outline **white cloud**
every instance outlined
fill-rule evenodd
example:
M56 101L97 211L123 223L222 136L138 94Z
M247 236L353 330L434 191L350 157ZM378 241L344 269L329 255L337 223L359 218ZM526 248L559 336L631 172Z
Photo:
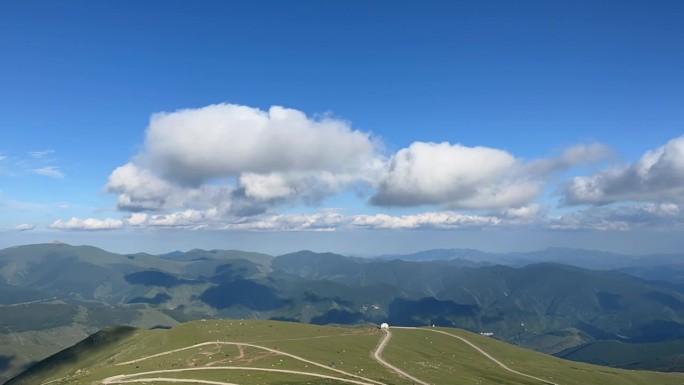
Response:
M58 179L61 179L65 177L64 173L57 167L53 166L46 166L48 167L37 168L32 170L33 173L40 175Z
M127 225L134 226L139 226L143 225L147 222L148 216L148 214L144 213L134 213L125 218L125 222Z
M630 230L631 227L629 221L619 220L611 220L590 212L578 211L555 218L549 218L549 228L556 230L584 230L607 231L625 231Z
M143 157L164 176L184 182L198 184L211 178L240 175L244 173L264 173L298 171L343 171L367 163L368 159L374 156L374 144L367 133L352 130L347 122L331 118L316 120L309 118L301 111L275 106L266 111L244 106L228 104L218 104L201 108L181 110L171 113L160 113L152 116L147 132Z
M260 201L266 201L289 196L294 193L294 187L286 178L283 174L277 173L263 174L245 173L240 176L239 185L243 187L245 191L245 195Z
M331 231L345 225L349 220L340 214L333 212L325 212L310 214L295 214L277 215L265 214L239 217L221 212L215 209L201 210L188 209L181 211L163 214L149 215L141 213L133 213L125 219L125 223L130 226L143 226L151 228L165 228L198 230L202 229L213 230L277 231Z
M541 205L535 203L519 207L509 208L502 210L502 213L505 217L513 219L530 219L538 217L543 211Z
M29 156L36 159L44 159L49 156L55 153L55 151L53 150L46 150L42 151L33 151L29 152Z
M684 211L681 204L667 202L661 203L616 204L607 206L598 206L572 212L559 217L547 219L548 226L554 229L565 229L574 230L579 229L604 230L626 230L644 228L651 230L656 229L671 229L684 226Z
M240 105L219 104L196 109L189 109L153 115L147 130L144 149L131 162L114 170L104 190L118 195L118 208L130 211L207 207L218 205L238 211L260 213L270 204L297 201L312 203L359 183L372 183L372 171L380 168L381 160L377 153L377 147L368 133L352 130L347 122L334 118L312 119L300 111L273 106L267 111ZM225 184L214 182L216 178L223 180Z
M463 215L458 213L445 211L446 212L428 212L411 215L393 216L385 214L367 215L359 215L355 216L351 219L350 226L354 227L376 229L452 229L468 227L480 227L498 225L502 220L494 216Z
M30 224L24 223L25 224L20 224L14 227L14 230L19 231L29 231L34 229L35 227L35 225L34 224Z
M238 187L247 199L255 202L274 203L292 202L298 200L306 204L317 204L325 198L339 193L345 189L351 189L360 184L369 186L374 183L373 175L379 167L369 168L366 172L353 173L322 171L310 171L262 174L245 173L241 175L238 181Z
M522 163L506 151L484 147L468 147L456 144L415 142L408 147L397 152L389 161L376 193L371 200L373 204L384 206L440 205L449 208L466 208L470 209L514 207L526 204L540 193L543 183L533 175L525 175L522 171Z
M276 231L334 231L343 226L346 220L341 214L330 212L325 213L307 214L268 215L252 218L242 218L245 220L224 224L220 229L227 230Z
M663 146L651 151L646 152L637 162L626 166L608 168L594 175L588 176L575 177L569 182L564 191L565 202L570 205L579 204L605 204L623 201L651 201L655 202L672 201L681 201L684 196L684 135L671 140Z
M463 209L493 211L506 218L533 218L534 203L553 173L606 158L611 152L601 144L587 144L568 148L555 158L526 161L500 149L484 147L469 147L457 144L416 142L388 157L381 153L382 145L368 133L352 129L348 122L330 117L310 118L300 111L274 106L266 111L246 106L219 104L200 108L153 114L147 129L145 143L139 154L110 174L105 191L116 195L119 210L151 214L140 224L154 226L200 226L203 220L213 227L218 218L258 216L263 222L256 227L275 228L293 218L277 216L274 212L276 206L319 205L326 198L347 191L356 192L360 199L370 198L369 203L379 206L415 206L428 205L447 210ZM199 213L214 210L216 214L210 218L167 214L174 211ZM230 220L231 225L253 226ZM275 215L267 221L265 215Z
M454 212L428 212L409 215L393 216L384 214L347 216L335 211L325 211L309 214L264 214L248 216L236 216L220 212L214 209L204 210L195 210L190 209L166 214L149 215L140 213L133 213L122 221L122 225L141 227L171 229L247 231L335 231L341 229L450 229L495 226L503 223L503 219L492 215L486 216L461 214ZM76 219L72 218L73 225L69 228L81 227Z
M105 191L118 194L118 200L117 204L120 209L132 211L147 210L155 210L170 206L177 206L182 204L182 198L177 202L173 202L169 204L168 200L177 196L180 189L163 179L157 176L150 170L139 167L131 162L125 165L117 168L111 173Z
M197 229L206 227L210 224L215 222L218 214L217 210L194 210L190 209L185 211L161 215L154 215L149 218L148 223L151 226L163 227L190 228Z
M68 220L59 219L51 223L48 227L52 229L65 230L114 230L123 228L124 222L120 220L108 218L103 220L92 218L82 219L74 217Z
M483 215L462 213L451 211L424 212L402 215L376 214L344 215L336 211L322 211L310 214L266 214L239 216L213 209L202 210L190 209L162 214L133 213L122 220L110 219L83 219L57 220L47 227L54 229L69 230L103 230L120 229L126 226L153 229L164 229L246 231L326 231L349 230L451 230L494 227L529 226L558 230L579 230L622 231L640 228L656 229L661 228L671 229L676 226L684 226L684 211L678 203L649 204L625 205L614 207L595 207L568 213L558 217L547 217L545 208L537 204L503 210L498 214Z
M600 143L590 143L588 144L581 144L570 147L563 150L559 157L544 159L538 159L531 162L526 166L528 172L535 175L541 176L556 172L560 172L576 166L587 165L592 164L607 159L613 155L612 149Z

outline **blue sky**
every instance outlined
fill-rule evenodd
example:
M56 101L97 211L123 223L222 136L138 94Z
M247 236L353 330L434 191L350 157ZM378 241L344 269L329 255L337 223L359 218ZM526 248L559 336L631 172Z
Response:
M239 248L277 253L306 248L360 254L411 251L435 247L472 247L495 251L535 249L550 246L577 246L627 252L677 252L682 250L684 171L684 24L684 4L678 1L635 1L291 2L83 1L49 2L29 1L0 3L0 246L60 239L71 243L89 243L117 251L163 251L193 248Z

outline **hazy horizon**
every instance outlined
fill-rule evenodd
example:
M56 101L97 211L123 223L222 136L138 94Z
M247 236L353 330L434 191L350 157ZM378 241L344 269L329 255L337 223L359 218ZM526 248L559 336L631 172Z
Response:
M318 252L330 252L351 256L370 257L392 254L406 254L435 249L473 249L490 253L530 252L554 248L584 249L636 256L655 254L681 254L684 241L671 245L662 245L663 240L669 238L666 234L646 233L628 243L620 243L622 247L595 247L600 241L583 245L577 240L593 240L590 235L568 233L554 234L569 236L564 238L550 237L539 239L520 239L527 234L513 231L495 233L475 232L453 234L443 231L417 234L410 231L401 231L401 242L396 241L397 231L358 232L332 232L321 234L312 239L308 232L240 232L227 234L223 232L203 232L190 239L175 237L167 232L149 233L135 233L114 237L106 233L60 233L61 237L54 237L54 233L42 234L35 232L33 237L7 238L0 242L0 249L31 244L50 243L57 241L76 246L84 245L97 247L112 252L123 254L141 252L159 255L175 251L187 251L193 249L230 249L269 254L275 256L303 250ZM486 240L496 236L497 242L486 246ZM605 244L613 246L619 243L608 240ZM432 241L426 242L426 235L432 236Z

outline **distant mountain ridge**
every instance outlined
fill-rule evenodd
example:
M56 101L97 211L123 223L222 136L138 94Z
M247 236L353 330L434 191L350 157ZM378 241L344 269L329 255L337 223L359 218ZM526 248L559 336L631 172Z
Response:
M386 260L396 259L410 261L457 261L470 262L477 265L492 264L499 264L517 267L540 262L553 262L597 270L611 270L660 266L684 265L684 254L653 254L637 256L596 250L573 248L551 247L542 250L526 252L491 253L473 249L432 249L409 254L395 254L378 256L377 259Z

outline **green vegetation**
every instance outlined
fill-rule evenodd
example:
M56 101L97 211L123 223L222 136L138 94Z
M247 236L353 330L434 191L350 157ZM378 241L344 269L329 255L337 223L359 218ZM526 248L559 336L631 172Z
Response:
M549 354L615 367L683 371L684 359L678 352L678 341L684 340L684 293L677 285L648 281L617 272L591 270L554 263L538 263L517 267L471 263L452 259L428 262L353 258L335 254L304 251L276 257L233 250L194 250L157 256L146 254L120 255L89 246L74 246L57 243L8 248L0 251L0 380L15 375L33 361L38 361L109 325L120 324L143 328L169 327L190 320L222 318L267 319L317 324L356 324L388 322L393 325L456 327L476 332L492 332L495 338ZM573 249L547 251L549 258L563 261L572 258Z
M167 330L143 330L124 327L109 328L95 334L78 344L52 356L10 381L6 385L31 385L40 383L86 385L123 383L131 379L156 385L154 378L164 378L211 381L244 385L324 384L351 383L374 385L409 385L413 381L373 360L372 354L386 334L375 327L334 327L272 321L205 320L186 323ZM458 329L443 328L408 329L390 328L391 337L382 355L386 361L425 383L439 385L471 383L484 385L507 384L605 384L683 384L684 374L645 372L608 368L568 361L523 349L489 338ZM461 337L488 353L489 358L457 337ZM495 360L499 360L512 370L503 369Z
M110 325L119 322L143 328L150 328L158 326L172 326L177 324L176 320L148 305L102 306L87 307L56 302L54 303L33 303L11 306L0 307L0 383L6 381L10 376L18 374L29 365L65 348Z

